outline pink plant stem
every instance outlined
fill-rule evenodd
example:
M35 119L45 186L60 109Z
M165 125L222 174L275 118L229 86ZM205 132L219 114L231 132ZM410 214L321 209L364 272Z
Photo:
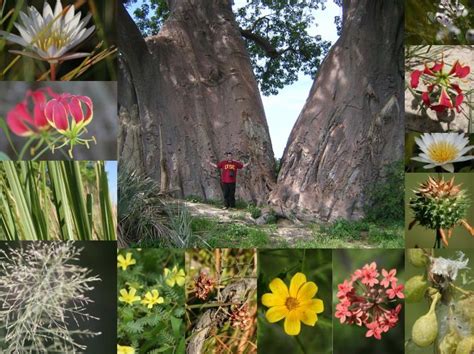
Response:
M50 63L50 69L51 81L56 81L56 64L54 63Z

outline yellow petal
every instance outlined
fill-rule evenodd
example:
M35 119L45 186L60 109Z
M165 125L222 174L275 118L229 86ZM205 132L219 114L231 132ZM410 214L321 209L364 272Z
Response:
M135 296L136 292L136 289L132 287L130 287L129 295L132 297Z
M297 296L298 291L302 285L306 282L306 277L303 273L297 272L292 278L290 283L290 287L289 291L290 297L292 297L296 298Z
M177 282L178 286L183 286L185 282L185 278L183 277L177 277L176 280L176 284Z
M164 268L164 276L167 277L170 272L171 271L167 268Z
M279 278L275 278L270 282L269 287L270 289L275 295L286 298L289 296L288 289L285 283Z
M274 306L276 307L272 307L265 313L266 318L270 323L274 323L279 321L285 317L288 313L288 310L286 306Z
M281 306L285 305L286 299L285 297L281 297L272 293L267 293L262 296L261 301L263 305L268 307L277 306Z
M290 311L286 317L285 320L284 324L284 328L285 332L289 335L297 335L300 333L301 325L298 311Z
M301 302L312 299L316 294L318 290L317 285L313 282L306 282L299 290L297 295L297 299Z
M121 295L125 297L126 296L128 295L128 291L127 293L126 289L121 289L120 292Z
M162 297L160 297L157 299L157 303L160 304L164 302L164 298Z
M320 313L324 311L324 304L322 300L320 299L312 299L300 303L300 308L304 308L303 309L312 311L318 313Z
M300 310L300 320L305 324L309 326L314 326L318 319L316 314L314 311L308 310L302 309L304 310Z
M153 297L158 297L159 296L159 292L155 289L152 290Z
M165 280L166 284L171 287L173 287L175 283L175 282L174 278L170 278L170 279Z
M120 262L121 263L125 261L125 257L124 259L123 255L119 254L121 255L118 255L117 259L119 263Z

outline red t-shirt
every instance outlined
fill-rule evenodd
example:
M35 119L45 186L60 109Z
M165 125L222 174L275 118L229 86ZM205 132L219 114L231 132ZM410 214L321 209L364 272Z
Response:
M221 175L221 182L226 183L234 183L236 182L237 170L243 168L243 164L237 161L231 160L223 160L223 161L218 162L217 167L222 170Z

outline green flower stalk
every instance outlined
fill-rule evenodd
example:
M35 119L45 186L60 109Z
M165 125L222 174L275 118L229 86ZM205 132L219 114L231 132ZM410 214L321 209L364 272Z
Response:
M87 306L94 301L88 297L87 293L94 289L92 283L100 281L100 277L91 275L89 269L76 265L82 249L74 247L72 242L29 242L26 247L8 249L0 252L0 332L5 333L5 338L0 338L6 346L5 352L12 353L28 353L83 352L88 348L79 342L82 337L93 337L101 334L80 328L82 323L89 320L99 319L87 313Z

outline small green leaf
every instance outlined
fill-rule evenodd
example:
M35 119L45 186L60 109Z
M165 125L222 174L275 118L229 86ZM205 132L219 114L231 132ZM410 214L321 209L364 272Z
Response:
M172 315L170 319L174 335L177 337L181 336L180 335L180 329L182 320L177 318L173 316Z

